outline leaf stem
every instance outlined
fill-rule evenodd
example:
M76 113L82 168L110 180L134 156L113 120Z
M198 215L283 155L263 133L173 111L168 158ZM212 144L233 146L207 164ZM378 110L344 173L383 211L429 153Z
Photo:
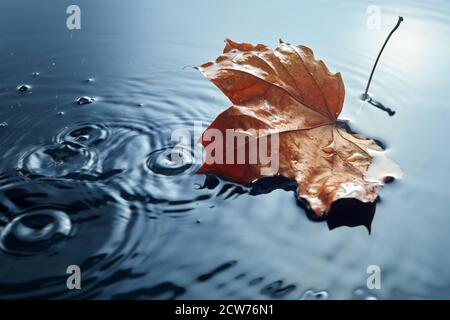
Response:
M398 19L397 23L393 29L391 31L385 41L377 57L374 65L369 78L364 94L362 96L362 100L366 100L368 97L368 90L371 83L372 78L378 62L381 55L387 43L391 36L398 28L403 20L404 20L403 17L399 16Z

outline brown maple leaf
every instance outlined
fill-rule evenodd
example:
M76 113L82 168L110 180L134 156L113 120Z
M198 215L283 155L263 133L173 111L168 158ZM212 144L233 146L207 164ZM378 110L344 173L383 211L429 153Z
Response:
M340 73L332 74L321 60L315 60L312 50L306 47L291 45L280 41L280 45L274 50L262 44L237 43L227 39L223 54L214 61L203 64L197 69L221 89L234 105L220 114L203 133L201 141L206 151L206 163L199 169L198 173L214 174L239 183L249 183L266 176L283 176L298 181L297 194L305 200L317 216L321 216L328 212L333 202L342 198L355 198L364 202L374 202L378 191L386 177L398 177L400 173L399 167L385 156L381 147L374 141L348 132L337 119L342 110L345 92L344 86ZM278 135L277 146L269 155L278 159L278 167L270 171L259 157L255 163L251 161L250 139L254 139L258 142L265 137L268 145L274 145L274 134ZM226 131L231 129L249 139L243 144L233 144L238 135L233 138L233 143L215 141L209 133L213 129L226 135ZM238 150L245 151L245 161L236 161ZM259 154L260 143L255 151ZM235 161L225 161L228 157ZM213 161L219 158L223 161Z

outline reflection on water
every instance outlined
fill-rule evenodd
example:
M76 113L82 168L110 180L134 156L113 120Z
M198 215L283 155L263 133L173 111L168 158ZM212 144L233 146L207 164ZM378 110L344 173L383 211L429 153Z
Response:
M384 104L376 100L369 96L365 97L362 100L379 109L386 112L389 116L391 116L395 115L396 112L390 108L385 106Z
M449 122L447 76L450 71L448 39L450 6L446 1L417 2L383 1L377 3L381 10L381 28L373 30L366 28L367 6L373 3L361 1L282 1L270 4L253 1L204 2L196 1L78 1L82 14L82 30L66 30L66 6L58 1L36 2L0 2L0 11L8 13L0 18L0 99L0 235L0 298L164 298L358 299L399 298L450 298L450 258L444 245L450 242L446 183L449 179L447 142ZM363 208L346 203L335 203L335 214L326 222L312 222L293 195L295 188L290 181L260 181L251 186L239 186L211 176L195 175L198 166L194 154L182 148L177 151L183 163L173 163L171 133L177 128L193 128L194 121L202 121L206 125L231 103L213 85L186 66L197 65L218 56L226 36L241 41L260 42L275 46L278 38L307 45L334 71L342 72L347 92L342 119L349 119L354 130L382 142L391 158L401 165L406 177L382 189L374 217L372 207ZM399 14L406 18L383 53L372 82L369 101L359 100L377 53ZM66 266L78 264L82 272L82 291L69 291L66 287ZM366 290L367 265L378 264L382 271L382 290Z

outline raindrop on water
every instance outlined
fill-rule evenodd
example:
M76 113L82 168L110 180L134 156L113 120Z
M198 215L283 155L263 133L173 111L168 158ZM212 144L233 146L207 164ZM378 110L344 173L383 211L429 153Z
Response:
M72 224L70 219L65 212L51 209L47 210L42 209L38 211L23 214L15 218L7 224L1 233L0 238L0 248L7 252L22 254L33 254L47 249L69 236L72 229Z
M18 91L23 92L29 91L31 88L31 86L26 84L22 84L18 86L17 89Z
M300 299L301 300L327 300L329 296L328 292L324 291L318 291L316 292L312 290L307 290Z
M378 300L378 297L375 296L371 294L365 289L361 288L357 288L353 293L355 299L360 300Z
M85 148L83 145L71 142L67 142L60 145L46 145L32 150L22 158L19 160L18 167L19 172L30 177L62 177L82 171L89 170L95 162L97 156L93 150Z
M41 74L38 72L33 72L32 75L33 76L37 77L38 76Z
M170 176L179 174L189 169L192 165L194 161L194 157L191 151L186 148L180 147L167 147L153 152L148 156L147 165L149 169L158 174Z
M94 98L86 96L82 96L84 97L79 97L76 102L79 105L83 105L92 103L96 100Z
M1 122L0 125L0 127L7 127L8 125L8 123L6 122Z
M106 126L94 124L86 124L73 128L68 128L57 135L56 139L58 143L62 144L67 143L72 143L76 145L81 145L84 147L92 147L97 145L104 141L108 138L110 131Z

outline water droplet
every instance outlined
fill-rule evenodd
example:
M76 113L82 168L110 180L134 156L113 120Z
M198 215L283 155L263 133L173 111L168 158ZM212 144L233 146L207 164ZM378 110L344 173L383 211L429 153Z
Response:
M88 83L94 82L96 80L93 78L87 78L85 81Z
M364 290L360 288L354 290L354 295L356 296L360 296L364 295Z
M23 214L15 218L5 226L1 234L0 241L0 248L7 252L22 254L33 254L47 249L69 236L72 228L71 220L65 212L51 209L47 210L41 210Z
M8 125L8 123L6 122L1 122L0 125L0 127L7 127Z
M108 128L102 125L92 124L84 124L74 128L67 128L57 135L56 142L62 144L66 143L77 144L81 145L84 147L91 147L95 146L99 144L108 138L110 132Z
M23 92L29 91L31 88L31 86L26 84L22 84L18 86L17 89L18 91Z
M357 153L354 153L345 159L348 162L352 162L363 161L366 157L360 153L356 152Z
M324 291L318 291L316 292L312 290L307 290L304 294L300 299L301 300L327 300L329 296L328 292Z
M33 76L37 77L38 76L41 74L38 72L33 72L32 75Z
M96 100L95 99L87 96L82 96L84 97L79 97L76 102L79 105L83 105L92 103Z
M86 171L90 169L96 161L97 155L93 150L86 148L83 145L74 143L67 142L60 145L44 145L32 150L26 154L19 160L18 167L19 172L26 176L33 177L49 177L53 178L58 177L62 177L82 171Z
M138 107L142 107L145 105L142 103L138 103L137 105Z
M147 165L149 169L156 173L169 176L173 175L177 175L189 169L192 165L194 161L194 157L191 151L186 148L178 146L173 147L167 147L155 151L150 154L147 161Z
M354 299L361 300L378 300L378 297L375 296L370 294L371 293L366 290L368 289L358 288L356 289L355 289L353 293Z
M65 112L61 111L57 113L60 117L61 116L65 114Z

